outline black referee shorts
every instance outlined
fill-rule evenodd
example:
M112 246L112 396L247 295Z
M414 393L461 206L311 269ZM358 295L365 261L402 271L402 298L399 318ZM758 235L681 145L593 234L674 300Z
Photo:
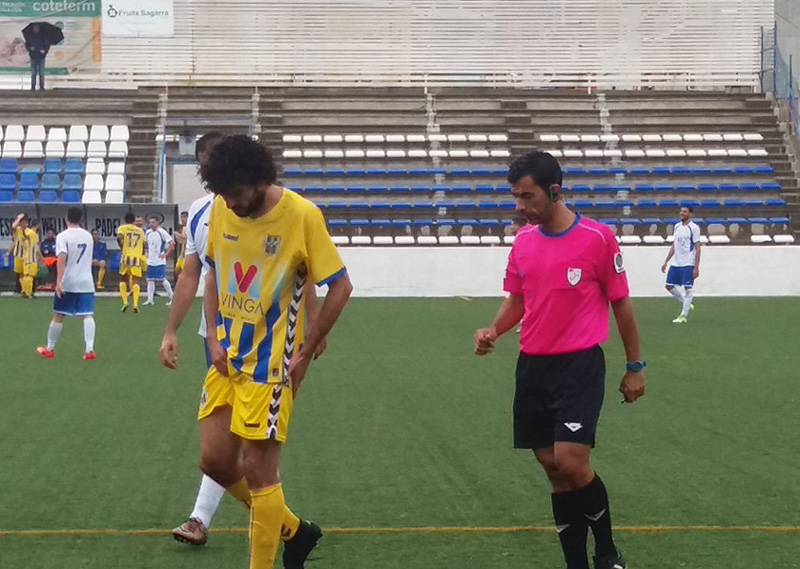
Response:
M514 447L522 449L538 449L553 446L554 442L573 442L594 446L596 430L604 396L605 364L603 351L599 345L584 351L550 356L532 356L520 352L516 370L516 390L513 408L514 434Z

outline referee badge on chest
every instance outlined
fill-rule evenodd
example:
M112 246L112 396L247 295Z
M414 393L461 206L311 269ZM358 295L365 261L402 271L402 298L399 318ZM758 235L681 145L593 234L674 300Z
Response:
M581 280L582 276L582 270L579 268L567 268L567 280L570 285L574 287L578 285Z
M265 236L263 244L264 250L267 255L271 257L277 254L280 243L280 236Z

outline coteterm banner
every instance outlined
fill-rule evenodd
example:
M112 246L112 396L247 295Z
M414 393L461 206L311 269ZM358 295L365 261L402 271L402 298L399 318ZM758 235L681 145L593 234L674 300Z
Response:
M117 249L116 234L118 227L123 224L125 214L130 212L143 217L146 229L150 217L155 216L165 230L172 233L178 225L178 209L176 205L168 204L137 204L135 205L89 205L81 206L84 211L84 227L88 230L98 229L101 238L111 251ZM8 251L12 241L12 224L18 213L25 213L32 219L41 220L40 237L44 235L51 228L57 233L66 229L65 215L69 206L56 204L50 205L17 204L0 206L0 251Z
M110 37L170 37L174 35L174 9L173 0L103 0L103 35Z
M0 73L23 73L29 71L30 62L22 32L24 27L33 22L49 22L63 30L64 40L59 44L51 47L46 62L47 73L66 74L79 70L99 70L102 61L101 42L101 0L0 0Z

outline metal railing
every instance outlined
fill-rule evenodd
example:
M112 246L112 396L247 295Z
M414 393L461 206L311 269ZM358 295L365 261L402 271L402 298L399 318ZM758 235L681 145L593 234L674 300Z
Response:
M778 38L779 31L776 23L773 28L769 29L762 28L761 37L762 55L761 92L771 92L788 120L793 136L800 141L800 83L797 72L794 68L794 58L792 53L786 54L782 53L779 47Z

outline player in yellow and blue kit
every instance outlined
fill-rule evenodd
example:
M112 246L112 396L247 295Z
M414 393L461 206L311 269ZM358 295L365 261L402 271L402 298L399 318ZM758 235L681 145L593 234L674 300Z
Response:
M218 196L212 205L206 258L211 267L207 277L204 304L208 327L207 343L213 365L206 378L199 417L221 403L232 406L230 429L235 436L223 439L230 448L218 448L220 458L237 457L241 445L245 480L237 483L250 489L250 569L271 567L280 541L285 502L278 472L280 446L286 439L293 401L315 351L334 324L353 290L347 272L329 235L319 208L291 191L275 185L276 171L270 152L247 136L230 136L216 146L201 171L204 182ZM319 527L307 523L299 528L291 555L284 551L284 567L299 569L321 535ZM329 286L329 292L312 326L304 332L305 290L314 284ZM229 460L230 472L236 472L238 460ZM226 377L233 390L219 388Z
M177 244L177 258L174 269L176 284L184 268L186 253L187 233L188 211L180 212L180 227L179 231L175 233L174 238Z
M128 309L128 301L129 285L133 300L133 312L137 314L140 294L140 281L142 274L142 259L144 255L145 235L143 230L134 224L136 217L133 213L129 212L125 216L125 223L118 228L117 239L121 249L120 272L120 291L123 303L122 313Z
M22 293L22 280L24 276L25 268L24 252L25 236L28 225L28 217L23 213L19 213L12 224L12 246L10 252L13 255L14 269L16 280L17 291Z

